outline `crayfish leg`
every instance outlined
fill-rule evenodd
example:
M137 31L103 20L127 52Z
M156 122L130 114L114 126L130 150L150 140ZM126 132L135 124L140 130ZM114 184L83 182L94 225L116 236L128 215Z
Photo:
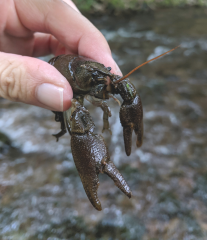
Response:
M53 111L53 112L55 115L55 121L60 122L61 124L61 131L59 133L55 134L53 134L54 138L55 136L56 138L57 143L60 137L61 137L67 132L66 127L64 120L63 112L57 112Z
M106 130L108 130L110 132L111 136L112 134L109 123L108 118L108 117L112 115L111 114L109 111L108 113L108 110L103 110L103 126L102 133ZM110 114L111 115L108 114L110 113Z
M102 133L106 130L108 130L110 132L111 136L112 134L109 123L108 118L112 116L110 108L106 102L106 101L93 97L93 96L88 95L84 98L92 104L97 107L100 107L102 109L103 113L103 126Z

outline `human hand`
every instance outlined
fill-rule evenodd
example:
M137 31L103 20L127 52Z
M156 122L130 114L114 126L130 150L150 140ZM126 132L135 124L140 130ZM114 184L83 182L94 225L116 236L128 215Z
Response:
M118 75L122 74L112 58L110 49L104 37L93 25L93 24L80 13L72 1L68 0L43 0L6 0L0 1L0 97L14 101L18 101L57 111L66 111L70 106L73 95L71 87L67 81L54 67L43 61L31 57L36 57L46 55L52 53L56 55L65 54L76 54L91 58L108 66L112 67L112 72Z

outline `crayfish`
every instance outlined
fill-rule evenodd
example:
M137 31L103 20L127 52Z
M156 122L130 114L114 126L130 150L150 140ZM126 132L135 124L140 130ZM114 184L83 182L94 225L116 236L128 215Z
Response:
M103 131L107 129L110 131L108 119L111 115L110 109L105 100L111 97L115 99L114 94L119 94L123 100L120 110L120 120L123 127L125 150L128 157L131 153L132 137L133 129L137 137L135 146L139 147L142 145L143 137L143 112L141 100L134 86L127 77L133 72L145 64L175 49L173 49L155 58L148 61L137 67L124 77L110 73L111 68L87 58L74 55L61 55L53 58L48 62L57 69L68 81L73 89L74 97L72 100L72 105L69 110L62 112L55 112L55 120L61 123L61 131L57 134L53 135L57 140L68 131L71 136L71 146L73 158L85 191L92 205L98 210L102 210L101 204L97 195L97 190L99 185L98 174L103 173L107 174L114 182L119 189L130 198L132 194L128 185L123 177L110 159L107 147L102 135L94 133L95 125L88 111L83 105L85 98L96 106L100 107L103 111Z

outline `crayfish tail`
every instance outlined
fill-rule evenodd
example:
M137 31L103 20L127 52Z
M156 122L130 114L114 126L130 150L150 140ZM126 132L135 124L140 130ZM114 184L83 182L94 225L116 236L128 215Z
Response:
M131 198L132 194L130 189L128 185L123 177L116 167L113 163L114 162L110 161L104 166L103 172L109 176L114 182L117 187L127 196L130 198Z

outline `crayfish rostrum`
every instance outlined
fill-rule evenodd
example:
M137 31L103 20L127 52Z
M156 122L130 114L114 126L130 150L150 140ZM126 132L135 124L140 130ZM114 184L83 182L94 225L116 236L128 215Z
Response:
M125 149L127 156L131 155L132 135L133 129L137 137L136 144L138 148L142 145L143 137L143 112L141 100L134 86L127 77L132 71L124 77L115 75L110 72L111 68L87 58L74 55L61 55L51 59L49 63L55 67L69 82L73 90L74 97L72 100L72 105L69 110L62 112L55 112L55 120L61 123L61 131L54 135L57 140L68 131L71 136L71 146L73 158L82 182L83 186L88 197L93 206L98 210L102 210L101 204L97 195L97 191L99 184L98 173L105 173L112 179L120 190L131 199L131 190L121 174L110 159L107 147L102 135L93 133L95 126L91 117L88 111L83 105L85 98L96 106L100 107L103 111L103 132L106 128L110 131L108 119L112 114L105 100L111 97L115 99L114 94L120 94L123 100L120 110L120 120L123 127L123 133L124 137ZM132 70L134 71L147 62Z

